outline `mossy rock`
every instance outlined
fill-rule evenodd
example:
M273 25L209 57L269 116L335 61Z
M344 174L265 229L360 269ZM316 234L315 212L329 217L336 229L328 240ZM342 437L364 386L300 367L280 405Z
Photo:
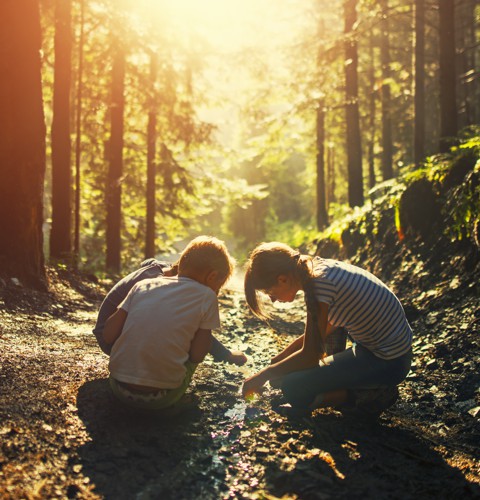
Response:
M383 250L388 252L392 251L398 246L399 240L395 223L395 209L392 207L385 210L381 212L378 222L377 229L377 240L384 246Z
M457 156L452 162L451 166L446 175L442 183L442 190L447 191L461 184L465 179L468 173L472 171L479 159L472 150Z
M441 220L441 207L439 197L435 191L432 182L425 178L421 178L411 183L402 194L399 205L400 224L403 233L406 238L416 238L420 237L423 241L427 241L436 236L438 227Z
M326 239L318 240L316 248L315 255L319 256L323 258L333 258L338 259L342 257L342 253L340 245L337 241L329 238L324 238Z
M347 257L351 257L355 255L360 248L366 246L366 239L365 235L361 234L358 228L355 224L351 224L341 233L341 240Z

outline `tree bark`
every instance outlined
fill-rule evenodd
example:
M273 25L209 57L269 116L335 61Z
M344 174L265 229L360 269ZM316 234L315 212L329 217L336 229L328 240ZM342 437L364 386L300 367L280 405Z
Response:
M417 167L424 161L425 155L425 0L415 0L415 59L414 120L414 161Z
M43 249L43 188L45 172L45 138L46 132L44 116L41 79L41 36L38 0L3 0L0 4L0 199L0 271L3 276L16 277L28 285L41 288L46 288L46 276Z
M51 134L52 138L52 224L50 236L50 258L69 261L71 255L71 167L70 112L71 58L72 39L71 26L71 0L56 0L55 11L55 49L53 118Z
M147 131L147 175L146 198L146 235L145 258L155 257L155 238L156 188L156 139L157 117L157 111L156 107L157 103L155 85L157 74L157 55L152 52L150 62L150 81L151 87L150 92Z
M85 16L85 0L80 0L80 34L78 44L78 66L77 83L76 106L76 122L75 126L76 130L75 149L75 195L74 224L74 249L75 263L77 266L80 252L80 232L81 218L80 214L81 196L81 136L82 114L83 80L84 46Z
M391 82L390 59L389 34L388 9L388 0L381 0L381 16L380 29L381 33L380 42L380 54L382 73L381 102L382 114L382 175L384 181L393 178L393 168L392 164L393 160L392 130L391 115L391 92L390 88Z
M109 164L106 191L107 218L106 239L107 248L106 257L106 269L110 272L119 273L121 266L121 188L123 168L123 141L124 119L124 89L125 67L125 50L118 39L115 44L112 72L112 87L110 111L111 129L108 154Z
M333 146L329 145L327 152L327 173L328 171L327 179L328 185L327 196L327 207L331 204L336 202L335 188L335 150Z
M317 113L317 124L316 128L317 144L316 171L317 169L316 188L317 201L316 214L317 226L318 230L323 230L328 224L328 215L326 203L325 165L325 120L324 101L322 98L318 104Z
M358 95L358 64L357 43L353 29L357 19L357 11L356 13L357 0L345 0L344 5L345 37L345 70L346 92L346 117L347 139L348 183L348 193L349 203L351 207L358 206L362 206L364 202L363 187L362 158L360 127Z
M476 29L475 8L478 0L467 0L457 6L457 32L459 36L459 47L457 50L460 56L460 87L462 100L460 110L462 120L459 126L462 127L477 124L480 120L480 74L478 70L479 62L475 60L480 56L476 39Z
M448 152L452 144L452 139L456 137L457 131L456 79L455 60L455 9L454 0L438 0L439 12L439 25L440 29L439 58L440 86L440 152Z
M375 126L376 104L377 93L375 87L375 65L374 42L373 30L369 38L369 50L370 54L369 61L369 79L371 86L369 90L369 132L368 155L368 170L369 188L371 189L376 185L375 166Z

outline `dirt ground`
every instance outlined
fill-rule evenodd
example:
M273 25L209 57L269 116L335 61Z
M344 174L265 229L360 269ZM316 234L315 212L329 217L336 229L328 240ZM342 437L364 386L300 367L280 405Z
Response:
M401 399L376 422L347 417L334 410L318 410L309 418L288 418L277 412L278 391L268 389L261 398L247 404L238 393L244 377L268 363L272 355L303 330L302 302L276 311L277 317L270 326L259 322L248 313L240 290L229 290L220 296L223 330L217 335L230 347L246 351L250 361L241 368L207 359L197 371L191 391L198 401L194 409L174 417L152 417L127 411L116 404L109 393L107 358L99 349L91 332L104 287L101 283L66 272L51 272L52 290L49 294L31 292L10 281L0 281L0 499L78 498L85 499L246 499L413 498L480 498L480 398L479 291L478 276L427 271L414 260L390 282L404 303L415 334L414 348L415 362L411 373L401 387Z

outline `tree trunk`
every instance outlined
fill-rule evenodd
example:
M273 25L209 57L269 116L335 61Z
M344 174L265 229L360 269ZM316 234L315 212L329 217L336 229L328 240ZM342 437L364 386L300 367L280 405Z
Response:
M0 206L0 272L2 276L15 277L29 285L45 289L46 283L43 248L43 188L45 172L45 126L41 80L41 37L38 0L2 0L0 4Z
M348 193L349 203L351 207L358 206L362 206L364 202L363 189L362 156L359 114L358 91L358 60L356 35L353 31L357 18L356 8L357 0L345 0L344 5L345 35L345 69L346 91L346 112L347 144L348 180Z
M74 248L75 264L78 264L80 249L80 231L81 219L80 215L81 185L81 135L82 113L83 78L84 46L85 14L85 0L80 0L80 35L78 45L78 66L77 85L76 108L76 123L75 160L75 185L74 236Z
M157 122L156 95L155 84L157 76L157 55L152 53L150 61L150 82L151 86L150 93L147 132L147 165L146 210L146 235L145 258L155 257L155 219L156 205L155 201L156 189L156 132Z
M425 0L415 0L415 68L414 111L414 161L417 167L424 161L425 155Z
M480 76L478 70L479 64L476 60L480 55L476 41L476 29L475 6L478 1L474 0L467 0L457 6L457 32L459 36L459 50L456 51L460 53L460 89L462 92L462 103L459 111L463 119L460 125L462 127L477 124L480 120L479 108L480 102Z
M317 133L317 150L316 167L317 171L316 188L317 199L316 216L318 230L323 230L328 224L328 216L326 204L325 166L325 120L324 101L322 98L318 104L317 113L317 125L316 129Z
M55 11L55 50L53 116L51 135L52 135L52 224L50 238L50 258L69 261L71 255L71 168L70 115L71 57L72 38L71 27L71 0L56 0Z
M368 156L369 188L371 189L376 185L375 166L375 126L376 104L375 73L374 41L373 30L371 31L369 39L369 49L370 53L369 62L369 80L371 84L369 95L369 133Z
M456 77L455 62L455 11L454 0L438 0L440 36L439 51L440 93L440 152L448 152L452 145L452 139L456 137L457 133Z
M390 88L391 82L390 59L389 36L388 7L388 0L381 0L381 14L382 18L380 24L381 37L380 38L380 54L382 73L381 102L382 112L382 175L384 181L393 178L393 170L392 161L393 155L392 134L391 111L391 92Z
M106 242L107 246L106 261L106 270L119 274L121 266L121 189L123 166L123 139L124 117L124 88L125 66L125 51L118 40L115 45L112 72L112 89L110 111L111 131L108 149L109 166L106 189L107 215Z
M327 153L327 168L328 174L327 179L328 179L327 202L328 207L331 203L336 203L335 188L335 150L333 146L329 145Z

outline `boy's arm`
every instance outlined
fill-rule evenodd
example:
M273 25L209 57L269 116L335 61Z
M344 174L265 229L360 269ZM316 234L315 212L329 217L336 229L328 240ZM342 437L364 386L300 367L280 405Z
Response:
M238 351L231 351L220 342L216 337L212 335L212 342L211 346L210 353L213 356L214 360L219 362L224 361L235 364L239 366L243 365L247 361L247 357L242 352Z
M113 345L118 338L121 334L128 314L124 309L119 308L116 312L111 315L107 320L102 334L105 342L109 345Z
M212 342L212 337L211 330L203 329L198 329L191 343L189 354L189 360L193 363L198 363L202 362L205 357L210 350Z

